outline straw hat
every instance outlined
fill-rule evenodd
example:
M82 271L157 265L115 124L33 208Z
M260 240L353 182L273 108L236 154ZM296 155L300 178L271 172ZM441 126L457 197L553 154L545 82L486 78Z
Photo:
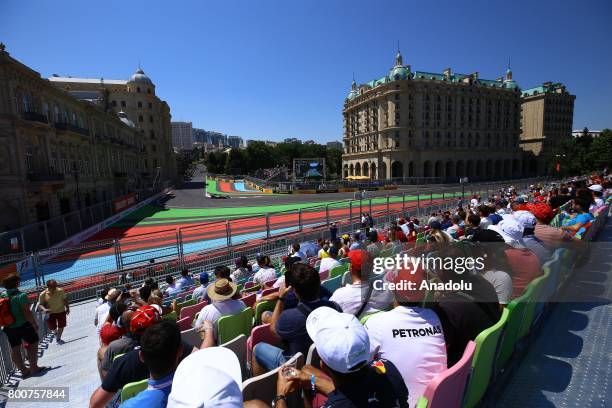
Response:
M212 300L216 301L220 301L232 298L237 291L237 285L227 279L220 279L216 281L215 280L214 284L209 286L207 290L208 297Z

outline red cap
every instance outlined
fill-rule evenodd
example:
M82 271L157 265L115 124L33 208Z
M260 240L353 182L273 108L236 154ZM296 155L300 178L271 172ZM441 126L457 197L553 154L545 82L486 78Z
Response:
M127 331L123 328L119 328L113 324L105 324L100 331L100 338L103 344L107 345L111 342L120 338Z
M367 251L360 249L356 250L352 250L348 253L348 257L350 260L351 268L351 272L357 272L361 270L363 263L367 261L368 255Z
M160 315L156 308L150 305L146 305L141 307L134 312L131 317L130 326L130 332L137 334L141 334L149 327L154 323L161 319Z
M533 214L540 221L545 223L549 223L552 219L554 217L553 212L551 207L545 203L528 203L525 209Z

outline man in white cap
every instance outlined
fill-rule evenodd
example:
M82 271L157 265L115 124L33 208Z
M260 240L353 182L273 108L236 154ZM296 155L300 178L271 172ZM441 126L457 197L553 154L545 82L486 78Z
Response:
M513 216L518 223L523 227L523 234L522 238L523 244L537 256L542 264L549 260L551 257L551 251L545 247L543 242L535 236L535 227L537 223L536 217L531 212L522 210L513 213Z
M408 407L408 391L396 367L389 361L383 359L371 361L369 336L365 329L353 315L339 312L323 305L311 312L306 320L306 329L316 347L320 360L320 369L310 366L295 371L293 376L278 375L277 394L273 401L273 407L286 407L285 395L302 383L304 398L310 401L318 392L328 396L323 408L358 407L362 406L391 408L398 407Z
M224 347L211 347L192 353L179 364L174 374L172 389L168 398L167 408L202 408L206 407L239 408L243 407L243 401L241 387L242 381L240 364L234 352Z

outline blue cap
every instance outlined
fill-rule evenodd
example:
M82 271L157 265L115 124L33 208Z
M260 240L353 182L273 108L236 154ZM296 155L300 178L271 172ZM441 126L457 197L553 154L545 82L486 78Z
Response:
M208 284L209 280L209 276L208 273L204 272L202 272L199 276L199 280L202 285L204 285Z

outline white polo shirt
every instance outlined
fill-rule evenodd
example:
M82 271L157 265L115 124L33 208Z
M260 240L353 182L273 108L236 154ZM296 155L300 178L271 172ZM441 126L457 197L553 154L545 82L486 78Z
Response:
M430 381L440 373L447 369L447 358L445 341L440 320L433 310L414 307L397 306L394 310L373 316L366 322L365 327L369 334L371 351L375 358L382 358L390 360L397 368L401 374L409 391L409 407L414 407Z
M336 290L329 300L337 303L342 309L343 313L353 314L357 313L361 307L367 295L368 289L368 282L361 282L356 284L349 284ZM367 304L364 310L360 315L361 316L386 310L393 300L393 293L389 291L376 290L373 288Z

